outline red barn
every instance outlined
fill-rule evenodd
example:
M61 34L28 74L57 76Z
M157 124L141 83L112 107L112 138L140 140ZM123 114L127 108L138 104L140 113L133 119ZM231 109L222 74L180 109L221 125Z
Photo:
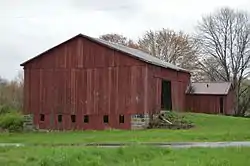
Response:
M234 94L232 90L232 84L228 82L217 82L213 83L209 82L211 83L192 83L187 90L187 101L186 99L187 105L187 109L192 111L193 112L201 113L218 114L223 114L230 115L234 114Z
M24 68L24 110L26 114L33 114L34 120L34 124L41 129L57 129L61 130L80 129L92 129L99 130L107 128L129 129L133 128L132 118L137 117L143 117L158 112L162 109L171 110L185 110L186 96L185 92L190 80L190 73L185 70L138 50L116 44L93 38L80 34L64 42L21 64Z

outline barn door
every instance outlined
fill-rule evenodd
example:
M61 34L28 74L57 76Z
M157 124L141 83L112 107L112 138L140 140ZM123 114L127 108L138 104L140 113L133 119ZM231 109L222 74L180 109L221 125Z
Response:
M220 97L220 114L224 114L224 102L223 97Z
M166 110L172 110L172 105L171 90L171 83L170 81L162 80L161 98L161 109Z

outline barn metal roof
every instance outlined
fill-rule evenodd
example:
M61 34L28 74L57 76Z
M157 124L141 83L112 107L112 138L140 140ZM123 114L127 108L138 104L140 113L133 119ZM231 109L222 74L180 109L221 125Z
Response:
M190 85L188 89L187 88L187 93L192 94L203 94L220 95L224 95L228 94L229 91L232 84L229 82L217 82L213 83L209 82L208 83L204 82L202 83L191 83L191 87Z
M141 60L151 64L166 68L170 68L179 71L184 71L188 72L187 70L182 68L178 67L177 66L170 63L164 61L156 57L144 52L137 49L132 48L118 44L110 42L100 39L95 38L94 40L95 40L103 44L113 48L129 54Z
M32 61L38 57L39 57L49 51L61 45L74 39L78 37L81 37L86 38L92 41L100 44L115 50L120 51L129 55L142 61L158 66L166 68L168 68L179 71L188 72L189 74L189 71L185 69L178 67L170 63L164 61L160 59L142 51L128 47L114 43L103 40L102 39L94 38L81 34L78 35L54 47L48 50L29 60L21 64L21 66L23 66L31 61Z

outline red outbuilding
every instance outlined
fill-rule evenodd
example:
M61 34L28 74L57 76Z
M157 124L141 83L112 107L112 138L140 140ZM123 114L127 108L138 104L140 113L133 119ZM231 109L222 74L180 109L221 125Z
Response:
M75 129L81 130L88 129L100 130L108 128L128 129L135 128L134 118L148 117L148 115L156 113L163 109L170 110L182 111L186 110L186 98L192 100L191 94L186 95L186 90L190 82L190 73L186 70L168 63L141 51L80 34L72 38L21 64L24 68L24 110L25 114L32 114L34 118L34 123L38 128L43 129L68 130Z
M220 114L230 115L234 114L234 94L232 88L232 84L229 82L216 82L212 83L210 82L208 83L193 83L188 87L187 92L187 101L186 99L187 104L186 105L188 110L199 113Z

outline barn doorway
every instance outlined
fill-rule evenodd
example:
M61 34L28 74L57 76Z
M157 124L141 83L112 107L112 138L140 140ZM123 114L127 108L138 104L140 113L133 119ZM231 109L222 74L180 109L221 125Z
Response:
M172 110L172 105L171 90L171 81L163 80L162 81L161 97L161 109L164 110Z
M224 102L223 97L220 97L220 114L223 114L224 112Z

